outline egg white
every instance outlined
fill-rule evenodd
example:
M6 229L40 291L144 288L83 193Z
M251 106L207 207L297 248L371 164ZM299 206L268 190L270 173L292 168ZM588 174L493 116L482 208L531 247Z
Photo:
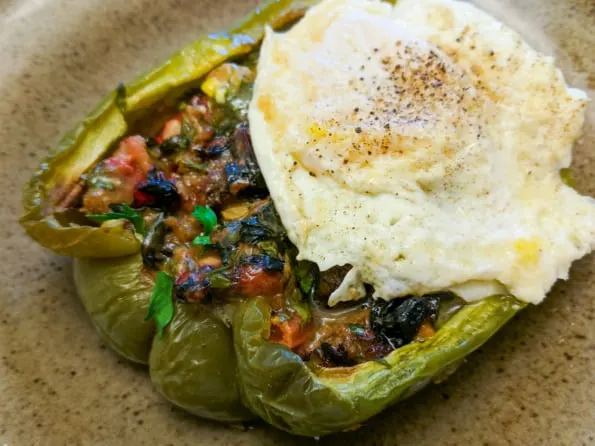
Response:
M515 33L494 18L467 3L451 0L400 0L396 6L371 0L326 0L310 10L298 24L284 34L268 30L261 51L249 120L256 155L277 210L300 257L317 263L322 270L345 264L354 266L345 283L331 296L330 303L361 298L364 283L373 285L377 299L451 289L469 300L508 290L523 301L539 303L557 279L567 277L571 263L595 248L595 201L574 191L560 180L559 169L570 165L572 145L581 133L587 97L583 91L568 88L553 60L536 52Z

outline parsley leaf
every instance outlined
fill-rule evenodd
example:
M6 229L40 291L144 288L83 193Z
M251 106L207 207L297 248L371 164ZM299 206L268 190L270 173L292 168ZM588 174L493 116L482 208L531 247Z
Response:
M110 208L112 212L101 214L94 214L86 215L89 219L102 222L105 221L117 219L125 219L130 221L134 226L136 232L143 235L145 230L144 225L144 220L141 214L136 210L125 204L112 204Z
M145 320L154 319L157 328L158 336L162 337L163 330L171 321L173 317L174 307L172 296L174 281L169 275L162 271L157 272L155 285L150 300L149 308Z
M206 235L210 234L216 225L217 223L217 216L211 208L207 206L196 206L194 210L192 215L201 222L204 229Z
M206 245L211 244L210 238L210 234L213 230L217 224L217 217L214 211L210 207L206 206L196 206L192 214L202 225L204 230L203 234L195 238L193 242L194 245Z
M193 241L193 245L211 245L211 239L209 235L198 235Z

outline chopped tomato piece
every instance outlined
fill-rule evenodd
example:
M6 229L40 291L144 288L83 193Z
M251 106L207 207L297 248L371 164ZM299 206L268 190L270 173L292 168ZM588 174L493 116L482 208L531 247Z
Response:
M130 136L121 141L119 148L113 155L100 163L90 175L88 180L89 188L83 199L83 207L90 213L100 213L109 212L109 204L131 204L140 198L136 196L135 191L136 184L146 178L147 174L151 168L152 164L146 149L145 139L140 136Z
M144 138L140 136L130 136L123 140L120 144L119 148L111 159L118 159L121 164L125 163L132 167L134 172L138 174L139 179L143 178L148 173L152 166L151 161L147 152Z
M242 265L237 268L237 278L236 287L240 293L246 297L250 297L274 295L282 292L284 287L283 273L279 272L272 272L250 265Z
M135 188L134 193L133 191L134 199L134 203L135 207L140 207L147 206L153 202L153 197L150 195L139 190Z
M274 317L272 318L271 333L270 340L285 345L291 349L295 349L305 342L312 333L311 326L303 326L301 318L295 313L289 320L279 321Z

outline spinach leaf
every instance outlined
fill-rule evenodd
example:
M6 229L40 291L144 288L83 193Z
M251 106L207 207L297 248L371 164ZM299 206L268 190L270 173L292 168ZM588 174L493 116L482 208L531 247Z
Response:
M201 173L207 173L208 171L208 166L206 163L202 163L195 161L191 159L185 159L182 163L185 168Z
M191 143L191 139L189 137L181 135L176 135L167 139L160 144L159 147L161 154L166 156L172 154L176 152L182 151L190 147Z
M271 240L265 240L258 243L257 242L257 247L263 251L266 255L273 257L279 258L280 256L280 250L277 241Z
M194 150L204 157L216 157L229 150L231 146L231 140L226 137L216 137L205 146L203 147L196 147Z
M370 317L370 324L376 335L385 341L394 348L398 348L411 342L414 338L417 332L429 313L428 301L423 298L416 298L412 297L404 299L395 299L387 302L381 301L376 302L371 310Z
M241 220L240 237L242 240L250 244L255 244L262 240L271 239L283 239L286 233L284 228L273 206L272 201L262 206L262 207L249 217Z
M313 262L303 260L295 263L293 270L294 274L301 292L304 297L313 297L318 286L319 276L319 270L317 265Z
M252 144L249 129L245 126L240 126L236 128L233 137L233 143L231 147L232 154L234 161L226 166L226 172L231 190L241 190L247 187L262 189L266 187L259 167L256 158Z
M164 328L169 324L173 317L174 309L172 294L174 286L174 280L162 270L157 273L155 285L150 300L149 308L145 320L153 319L156 325L158 336L162 336Z
M117 219L125 219L131 222L134 226L136 232L142 235L145 231L144 224L144 220L141 214L136 210L125 204L112 204L110 208L112 212L101 214L91 214L86 217L99 222Z
M276 272L282 272L284 268L285 263L283 260L266 255L257 254L259 255L247 255L240 258L240 264L245 264L250 265L262 270Z
M227 268L223 268L215 270L208 273L207 276L209 283L210 288L218 289L229 288L232 284L231 279L227 276L228 270Z
M137 190L149 197L143 205L159 209L166 209L170 210L178 207L180 203L180 196L174 183L168 180L162 172L153 167L148 173L146 181L137 186Z

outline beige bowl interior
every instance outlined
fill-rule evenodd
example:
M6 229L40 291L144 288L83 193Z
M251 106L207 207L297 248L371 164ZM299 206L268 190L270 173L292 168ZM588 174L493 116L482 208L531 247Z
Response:
M0 249L0 445L239 445L308 444L312 441L293 437L261 424L247 430L202 421L173 408L153 392L145 369L128 364L103 346L74 294L70 261L47 252L27 239L18 225L21 186L56 140L121 80L127 80L201 34L224 27L256 5L256 1L218 0L132 0L125 2L114 0L0 0L0 215L2 227ZM595 444L595 257L591 255L573 266L570 282L558 284L542 306L524 311L478 352L447 382L430 388L370 421L358 431L322 439L320 444L429 445L570 445ZM595 3L591 0L479 0L480 4L523 34L537 48L556 56L571 85L595 89ZM575 166L580 190L595 196L595 112L591 106L585 137L575 150Z

